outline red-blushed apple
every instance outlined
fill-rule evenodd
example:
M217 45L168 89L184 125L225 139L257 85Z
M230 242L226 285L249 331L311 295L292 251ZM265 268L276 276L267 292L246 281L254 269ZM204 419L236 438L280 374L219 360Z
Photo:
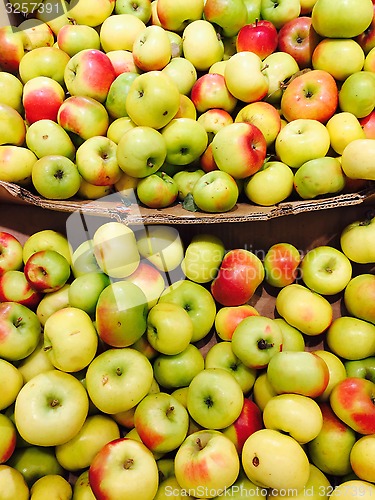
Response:
M144 293L146 297L149 310L154 305L155 305L166 286L164 278L160 271L153 266L144 261L141 261L138 267L132 274L125 278L126 280L131 282L138 286Z
M217 132L212 141L212 147L213 157L219 169L229 174L236 179L243 179L259 171L265 159L267 150L267 145L265 137L258 127L250 123L234 123L222 128Z
M260 409L252 399L245 398L242 410L240 415L234 423L222 430L223 434L227 436L235 445L238 453L241 453L244 444L247 438L254 432L264 427L262 418L262 414Z
M235 117L235 122L244 122L250 123L258 127L266 139L267 147L270 147L274 142L281 128L281 119L278 110L272 105L263 101L260 101L252 103L246 105L240 109Z
M233 249L226 253L223 259L216 277L211 284L211 292L215 300L223 306L237 306L245 304L254 294L256 290L263 280L265 274L263 264L257 255L250 251L245 249Z
M53 292L58 290L63 287L69 278L71 270L69 262L61 254L54 250L42 250L33 254L32 254L26 262L24 268L24 273L27 280L35 290L44 293Z
M135 65L133 54L130 50L123 50L119 49L117 50L112 50L106 53L107 56L110 60L114 69L116 77L123 73L131 72L138 74L142 71Z
M315 48L321 39L321 37L313 29L310 16L300 16L286 23L278 32L278 50L290 54L295 60L301 70L305 68L311 67L312 57Z
M89 482L95 497L99 499L116 500L120 498L141 498L145 500L153 500L157 491L159 479L157 465L151 451L141 442L131 439L125 437L114 440L104 445L94 458L89 468Z
M375 4L373 1L374 11L372 20L370 24L362 33L355 37L355 41L361 46L363 50L366 55L370 52L371 49L375 47Z
M0 276L7 271L12 270L21 270L23 263L23 252L22 245L19 239L8 231L0 231Z
M25 36L22 30L17 30L16 26L8 25L0 27L0 40L2 48L0 56L0 65L3 71L8 71L13 74L18 74L19 64L25 53L25 45L26 41Z
M141 203L150 208L158 209L167 207L173 204L178 199L178 185L174 179L163 171L158 171L138 180L136 191L138 197Z
M203 154L201 156L199 162L201 168L206 174L215 170L219 170L217 165L213 157L212 144L212 142L210 142L207 147Z
M365 117L359 118L359 122L365 134L365 137L368 138L375 139L375 110L369 114Z
M44 295L33 288L27 280L23 270L9 270L0 276L0 302L13 302L21 304L35 310Z
M191 91L191 99L199 113L203 113L210 109L216 108L217 109L223 109L229 113L233 112L237 103L237 99L229 92L225 82L224 76L216 73L206 73L199 77L193 85Z
M289 243L276 243L269 248L264 258L263 263L265 270L265 280L272 286L281 288L294 282L298 275L298 267L302 258L300 251L293 245Z
M356 435L354 431L337 417L331 408L329 402L325 402L319 404L323 419L323 425L318 435L311 441L307 445L307 451L312 463L320 469L323 473L340 477L352 472L349 460L350 452L356 440Z
M267 377L274 390L279 394L291 393L316 398L326 389L329 379L329 372L328 367L324 360L310 351L280 351L273 355L270 360L267 367Z
M344 303L346 308L350 315L351 315L369 322L375 324L375 276L370 273L362 273L352 278L348 284L344 291Z
M16 428L14 424L10 418L6 414L0 413L0 426L1 430L0 447L0 464L6 463L12 455L16 447L17 437L17 433Z
M224 341L230 341L236 328L241 321L247 317L252 316L258 316L259 314L255 307L248 304L244 304L237 306L229 306L221 307L217 312L215 319L215 330L220 339Z
M332 409L339 419L359 434L368 435L375 433L375 407L373 403L375 392L375 384L369 380L356 377L347 377L346 379L338 383L332 390L329 401Z
M236 48L237 52L248 51L255 52L262 60L276 50L278 42L278 33L274 25L270 21L264 20L256 20L255 22L244 25L239 31L236 38Z
M331 74L323 70L312 70L301 74L289 82L282 96L280 105L282 114L288 122L301 118L308 119L314 119L319 121L325 123L332 117L336 110L338 105L338 97L339 93L336 81Z
M28 124L31 124L41 119L47 119L57 121L57 117L58 111L62 103L65 99L65 92L62 86L57 82L51 78L40 76L32 79L25 83L24 87L22 100L25 113L25 118Z
M235 37L241 28L246 24L248 15L246 6L245 6L243 1L236 0L228 4L228 2L220 0L206 0L205 3L203 13L203 17L213 24L218 26L224 37L228 38Z
M224 491L235 482L238 476L240 468L240 460L235 446L232 441L221 432L210 429L205 429L193 433L188 436L177 451L175 458L175 475L178 482L183 489L201 497L211 497L217 493Z
M56 36L56 40L59 48L65 52L71 57L81 50L90 49L100 50L100 40L98 31L93 27L79 24L66 24L60 28Z
M215 135L220 129L233 122L233 118L230 113L222 109L214 108L206 111L198 116L197 120L203 125L208 135L209 144Z

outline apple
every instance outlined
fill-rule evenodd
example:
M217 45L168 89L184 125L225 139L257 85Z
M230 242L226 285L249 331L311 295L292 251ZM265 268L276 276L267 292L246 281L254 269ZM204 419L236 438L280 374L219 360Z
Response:
M268 147L272 146L281 128L281 119L279 113L275 107L267 102L259 101L248 104L241 108L235 117L235 122L247 122L252 124L259 128L266 140L267 146Z
M190 415L199 425L208 429L222 429L232 424L239 416L243 406L244 396L241 387L236 379L228 370L221 368L205 368L196 375L190 383L187 398L187 408Z
M277 51L266 57L263 62L265 66L263 72L266 76L268 80L268 90L266 95L263 100L272 104L276 104L278 109L279 107L283 92L290 78L299 71L299 67L294 57L287 52Z
M104 104L111 118L115 119L127 116L126 104L126 98L131 84L138 75L138 73L134 71L126 71L118 75L112 83L110 87Z
M23 253L22 244L19 239L8 231L0 231L0 275L4 274L7 270L21 270L23 266Z
M264 59L276 50L278 43L278 33L276 28L271 21L263 20L259 20L259 19L252 23L248 23L239 30L236 39L236 48L237 52L248 51L254 52L262 59Z
M265 161L260 169L246 179L243 188L246 197L253 203L263 206L270 206L275 205L285 200L292 194L294 185L294 175L292 170L289 166L282 162L276 161Z
M358 477L364 481L368 481L373 483L374 475L374 467L364 459L364 457L374 457L374 447L375 441L373 435L367 435L359 438L354 444L350 454L350 461L353 471Z
M339 102L339 93L336 81L332 75L325 70L313 69L313 70L302 73L289 82L283 93L280 104L282 114L288 122L299 119L313 119L325 123L332 117L336 110Z
M358 118L353 114L349 112L338 112L331 117L326 124L326 127L330 135L331 141L331 147L337 154L341 155L346 146L353 140L366 138L366 135L362 126Z
M347 377L346 379L338 383L332 390L330 397L330 405L337 417L359 434L367 435L374 434L374 427L375 419L373 418L374 408L373 402L375 384L369 380L355 377Z
M29 492L29 488L27 485L21 472L6 464L0 464L0 494L3 496L4 500L11 500L12 498L16 498L20 500L28 500L30 497Z
M25 139L26 141L27 148L35 154L38 159L42 158L43 156L58 155L65 156L74 162L76 149L68 133L63 128L63 127L54 121L49 119L42 119L33 123L28 126Z
M269 380L267 374L267 369L260 371L254 383L253 390L253 399L259 408L263 411L268 401L273 397L277 395L277 393L274 389Z
M119 413L128 410L138 404L148 392L151 386L153 378L152 365L145 355L132 348L115 348L109 349L97 355L87 368L86 377L86 385L89 396L93 403L101 412L111 414Z
M157 129L161 128L168 124L178 111L180 102L180 94L177 85L164 72L153 70L155 71L149 71L138 76L132 83L128 91L126 99L126 107L128 114L132 121L141 126L148 126Z
M222 368L227 370L234 376L241 387L244 395L249 394L254 384L256 376L256 370L245 365L234 353L232 344L229 340L225 342L219 342L211 346L205 357L205 368Z
M309 160L325 157L328 152L330 145L330 135L324 124L316 119L310 118L298 118L290 121L280 130L275 142L275 148L276 154L281 162L285 163L292 168L298 168Z
M370 217L368 218L360 219L346 225L341 232L340 237L340 245L343 252L351 261L356 263L367 264L375 261L375 252L373 256L372 253L373 247L367 243L371 237L372 232L375 226L375 217Z
M298 65L299 69L301 70L312 66L312 57L315 47L317 46L321 39L312 26L311 16L301 15L290 20L283 25L278 32L278 50L287 53L292 56Z
M190 343L183 351L175 355L161 354L157 355L153 362L153 366L154 376L157 382L165 389L175 389L181 387L187 387L196 374L204 369L204 358L202 353L195 345Z
M67 14L68 6L66 1L60 3L60 0L42 0L39 5L39 6L35 12L35 17L40 20L46 23L50 28L53 32L56 37L60 29L64 26L70 24Z
M88 476L89 472L89 469L85 469L84 471L79 474L73 486L73 494L75 500L95 500L95 497L93 493L90 485Z
M249 436L243 446L241 455L242 463L246 476L255 484L263 488L273 488L277 490L294 488L298 490L303 488L306 484L308 480L310 472L309 461L305 452L299 443L293 438L273 429L260 429Z
M15 75L4 70L0 74L0 80L1 102L10 106L20 113L22 113L22 103L23 85L19 78Z
M205 73L196 80L191 89L191 99L199 113L203 113L210 109L223 109L229 113L233 112L237 104L237 100L229 91L226 85L225 79L223 75L215 73Z
M42 47L36 48L31 51L26 53L20 62L19 67L19 75L23 84L36 77L42 76L51 78L64 87L64 74L65 68L70 59L70 56L58 47L53 46L51 47Z
M24 85L22 100L26 120L29 125L39 120L48 119L56 122L58 111L62 103L65 99L65 91L61 85L50 77L40 76L27 81Z
M137 185L137 195L141 203L150 208L158 209L167 207L173 204L178 199L178 187L176 182L169 175L162 171L158 171L140 179Z
M0 464L4 464L9 460L13 453L16 447L16 442L17 434L15 426L11 419L6 415L1 413L0 416L1 440L0 441Z
M70 265L66 259L59 252L52 250L42 250L33 254L32 254L26 262L24 268L24 273L28 281L34 289L40 292L47 293L56 291L63 287L69 278L70 276Z
M71 498L73 490L72 485L65 478L58 474L48 474L40 478L31 486L30 491L32 498L36 500L41 499L48 495L54 495L58 494L62 499L66 498L67 499Z
M187 280L180 280L173 283L165 289L159 299L159 303L164 302L174 303L184 307L192 319L194 327L192 341L194 343L204 338L210 331L214 323L216 312L216 304L211 294L203 285Z
M327 476L318 468L314 465L310 463L310 471L309 478L305 486L302 490L292 490L285 496L288 498L294 497L301 500L307 497L318 499L324 497L322 498L328 499L329 496L332 489L331 483ZM282 493L285 490L271 490L273 498L275 496L279 500L281 500L281 496L285 497Z
M79 24L66 24L59 29L56 39L59 48L65 52L71 57L82 50L92 49L93 50L100 50L100 39L98 31L91 26Z
M234 121L232 116L227 112L221 109L214 108L206 111L198 116L197 120L204 126L208 135L208 140L210 144L213 138L218 131L222 128L228 125Z
M178 196L179 200L184 201L187 196L192 193L193 188L198 179L200 179L205 173L201 168L196 170L182 170L173 175L173 180L177 183L178 189Z
M329 402L324 402L319 404L323 418L323 425L318 435L311 441L307 445L308 454L312 463L320 469L323 473L340 477L351 472L351 468L349 459L351 450L356 440L356 436L353 430L340 420L331 409Z
M132 52L135 64L140 70L144 72L156 70L162 70L169 62L172 56L172 49L169 37L165 29L156 25L149 25L137 35L133 43Z
M152 347L157 351L164 354L171 355L179 354L188 347L193 335L193 323L187 311L180 305L174 303L162 302L153 306L148 313L147 318L147 327L146 331L148 340ZM179 335L174 335L177 330Z
M0 103L0 145L7 144L18 146L22 146L24 142L26 133L26 126L24 121L20 113L10 106L6 104Z
M37 251L48 249L55 250L65 257L68 262L71 263L71 246L66 236L60 232L52 229L43 229L45 230L40 230L33 233L27 237L23 245L23 260L25 264L30 256Z
M316 400L319 402L325 402L329 400L330 393L335 385L340 381L346 378L347 374L346 369L344 363L337 355L332 352L321 349L312 351L317 355L323 359L326 363L328 367L329 373L329 381L325 390Z
M142 260L136 270L132 274L125 278L126 280L131 282L138 286L144 293L146 297L149 311L156 304L161 294L165 288L165 281L161 272L147 262Z
M317 436L322 429L323 421L322 413L318 404L315 400L309 397L297 394L281 394L271 398L267 403L263 411L263 420L265 428L279 431L292 437L301 444L306 444Z
M167 30L179 32L183 31L187 24L196 20L200 20L203 14L204 4L203 0L195 0L188 4L182 1L174 2L170 0L162 0L158 1L155 8L156 8L157 17L162 27Z
M44 349L44 340L43 336L41 336L37 345L33 352L17 364L17 368L23 380L23 384L27 382L36 375L40 373L48 371L55 368L54 367Z
M25 384L18 394L15 405L15 422L21 437L31 444L39 446L56 446L73 438L80 430L87 416L89 403L87 393L81 382L71 374L56 370L51 370L47 372L38 374ZM58 427L60 432L55 432Z
M136 38L139 34L147 26L144 22L136 16L129 13L122 14L117 14L109 16L104 20L100 27L99 31L101 46L105 53L117 50L123 50L132 51L133 44Z
M375 145L375 139L358 139L354 140L345 147L341 157L341 164L344 174L351 179L357 179L374 180L375 176L375 169L371 161L370 162L371 155ZM356 159L356 164L354 161L354 156Z
M371 0L362 0L358 2L351 0L346 1L342 6L339 13L335 11L329 0L318 0L315 4L312 10L312 21L314 29L323 37L334 38L352 38L357 36L367 29L371 22L373 15L373 6Z
M31 285L27 280L23 271L19 270L9 270L0 276L0 302L14 302L35 310L42 298L42 293L33 289Z
M58 200L71 198L77 193L81 182L81 176L75 163L68 158L62 155L48 155L39 159L33 164L32 171L32 183L38 193L45 198Z
M273 23L275 27L279 30L283 25L292 19L299 17L301 10L301 6L299 1L291 0L293 1L286 2L282 0L275 5L271 0L261 0L261 6L260 13L262 18L269 21Z
M347 310L350 315L369 322L375 324L374 298L375 296L375 278L373 274L367 273L362 273L352 278L348 284L344 291L344 303Z
M106 498L109 500L114 500L120 497L134 498L141 497L145 500L152 500L157 492L159 479L157 465L151 451L142 443L136 440L124 437L112 441L103 446L94 457L89 468L89 482L95 498Z
M281 330L283 342L282 346L284 351L304 351L306 346L304 337L302 333L297 329L288 324L283 318L276 318L273 320L277 323Z
M222 261L217 275L211 284L211 292L215 300L224 306L235 306L242 305L249 301L264 278L265 271L262 263L258 256L251 251L244 249L232 249L226 253Z
M265 279L267 283L274 287L281 288L292 283L296 280L298 273L298 269L302 259L300 252L295 246L289 243L274 243L267 251L263 260L263 264L265 271Z
M362 70L365 59L365 55L360 45L354 39L325 38L317 44L312 55L312 65L313 69L326 71L332 75L336 81L345 81L348 76ZM347 62L344 67L338 63L338 57L344 58Z
M273 388L278 394L291 393L315 398L321 395L328 385L329 377L329 372L328 367L324 360L310 351L279 351L272 356L267 367L267 376L270 383Z
M36 311L38 318L43 327L46 320L53 312L69 305L69 297L70 283L67 283L56 291L44 295L38 305Z
M166 156L165 160L169 163L176 165L186 165L190 164L199 158L206 148L208 143L208 136L206 131L201 123L191 118L173 118L167 125L162 128L161 133L164 139L166 146Z
M340 160L337 157L325 156L309 160L302 164L294 174L294 189L302 199L313 199L322 195L342 193L346 185L346 178L342 168Z
M23 385L24 381L23 376L20 370L10 361L4 359L0 359L0 372L2 377L7 380L7 385L4 387L0 397L0 410L4 410L14 403L19 391Z
M175 457L175 475L178 483L183 491L187 491L200 498L206 497L211 498L218 493L224 491L234 483L238 476L240 468L240 460L235 446L231 440L220 432L212 429L204 429L190 434L181 445L177 451Z
M198 208L203 211L213 213L217 212L222 213L232 210L236 204L239 194L239 190L236 182L232 176L228 173L223 171L216 170L205 173L195 184L192 193L194 201Z
M375 355L375 345L374 341L375 325L360 319L348 316L342 316L335 319L327 331L326 338L327 344L332 352L344 359L351 360L357 360L369 357Z
M244 319L249 316L259 316L259 312L252 306L248 304L244 304L239 306L225 306L220 308L217 312L215 319L215 331L221 340L226 341L230 341L236 328L240 322Z
M0 38L3 49L0 58L0 65L4 71L9 72L15 75L18 73L20 61L24 57L26 40L25 36L22 30L17 30L16 26L9 24L9 19L7 19L6 25L2 25L0 29Z
M356 491L361 491L361 496L365 499L371 498L375 491L373 484L369 483L369 482L357 479L343 481L341 484L340 484L335 487L330 496L335 499L338 497L341 497L347 500L351 499L356 495Z
M69 96L60 106L57 118L59 124L72 136L78 139L78 144L91 137L99 135L106 135L109 124L109 118L108 113L104 105L92 98L84 96Z
M120 140L123 134L131 128L137 127L135 126L137 125L133 123L129 117L121 117L112 121L107 130L107 137L114 141L117 145ZM122 187L121 178L118 182L121 188L119 191L128 187L134 188L136 186L132 184L133 185ZM123 177L124 173L122 176Z
M134 416L134 425L142 441L152 452L163 453L167 453L177 449L185 439L188 431L189 421L189 416L187 411L183 405L175 398L166 392L162 392L155 394L149 394L137 405Z
M36 156L32 151L22 146L8 145L2 145L0 148L0 178L2 181L15 183L22 186L29 186L31 183L31 175L32 167L38 158Z
M113 193L113 184L106 186L97 186L88 182L82 178L80 186L77 192L77 198L84 200L96 200L100 198L106 197Z
M140 0L136 1L122 0L117 0L115 3L114 14L131 14L141 19L144 23L148 23L151 17L151 0Z
M224 71L224 76L227 87L231 94L238 99L246 103L249 103L262 100L267 95L268 89L268 81L267 77L263 72L265 65L261 58L256 53L245 51L243 52L238 52L231 56L226 63ZM250 80L244 76L250 73L254 76Z
M236 37L242 27L247 24L248 12L243 0L236 0L229 5L228 2L220 0L206 0L204 6L203 17L210 22L218 27L223 37L229 38L232 37Z
M353 73L347 77L341 86L338 96L338 103L341 111L353 113L357 118L363 118L373 111L374 107L375 91L375 76L372 71L364 70Z
M375 382L375 367L374 360L375 362L375 357L370 357L360 360L353 360L345 361L344 364L347 377L356 377L365 378Z
M186 247L184 259L181 263L182 269L188 279L197 283L208 283L214 279L225 253L224 242L217 236L209 234L200 234L198 235L194 235L187 247Z
M169 62L161 71L166 74L174 81L177 86L180 93L184 95L189 95L193 86L197 79L197 72L195 67L192 62L181 56L173 57Z
M184 57L192 63L197 72L207 72L213 64L222 60L224 55L224 45L222 40L218 38L215 26L205 19L197 19L189 23L184 29L182 33L183 44L182 46ZM201 50L203 46L205 50Z
M101 25L113 12L115 5L115 0L95 0L95 2L91 2L87 0L73 0L69 5L67 14L69 18L73 20L75 24L81 24L95 27Z
M141 337L146 330L146 318L148 310L147 298L140 288L132 282L123 280L119 280L114 282L106 287L100 294L97 303L95 316L96 320L96 327L100 338L107 344L114 347L128 347Z
M366 116L362 118L359 118L359 123L360 123L365 135L365 138L375 138L374 130L373 129L375 113L375 110L374 110Z

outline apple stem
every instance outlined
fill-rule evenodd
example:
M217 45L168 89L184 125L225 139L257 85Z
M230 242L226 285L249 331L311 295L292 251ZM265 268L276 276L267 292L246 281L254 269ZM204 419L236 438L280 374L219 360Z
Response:
M269 343L264 339L260 339L257 344L259 349L262 350L268 349L273 347L274 345L274 343Z
M262 67L261 72L262 72L268 68L269 66L270 65L266 64Z
M171 406L167 409L166 416L169 416L172 412L173 414L173 412L175 408L174 406Z
M51 350L52 349L52 345L48 345L50 346L45 346L43 349L44 352L47 352Z
M201 450L205 447L202 444L201 440L202 439L198 438L196 440L197 447L198 445L199 450Z
M127 470L131 468L134 463L134 460L132 459L127 459L124 464L124 469Z
M54 408L58 406L59 406L59 401L57 399L53 399L51 402L51 407Z
M17 328L21 325L22 321L22 317L18 317L16 321L14 322L14 326Z

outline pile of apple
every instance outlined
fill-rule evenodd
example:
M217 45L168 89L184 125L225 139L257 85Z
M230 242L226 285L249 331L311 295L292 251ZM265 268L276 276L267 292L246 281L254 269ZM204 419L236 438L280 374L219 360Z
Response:
M375 493L375 276L370 270L375 260L375 216L347 224L339 234L339 246L320 245L304 252L287 242L275 243L262 254L242 248L226 249L219 236L203 233L183 243L176 229L166 226L130 226L93 217L87 239L79 241L49 228L31 234L23 243L8 231L0 232L0 377L3 382L0 397L0 496L1 500L46 499L122 499L288 497L371 499ZM256 298L264 286L275 299L275 314L267 316L258 311ZM341 302L341 314L334 313L334 302Z
M152 208L163 208L182 201L185 209L219 213L231 210L239 200L269 207L289 198L312 199L362 188L375 179L375 114L375 25L374 6L372 0L344 0L339 7L331 0L152 0L78 0L70 2L51 0L18 2L10 0L5 5L6 12L27 16L18 26L8 25L0 29L0 179L28 187L46 199L98 199L114 191L135 190L139 203Z

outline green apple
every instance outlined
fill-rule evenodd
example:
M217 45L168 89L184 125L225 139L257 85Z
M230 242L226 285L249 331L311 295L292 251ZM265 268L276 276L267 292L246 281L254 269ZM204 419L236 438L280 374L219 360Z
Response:
M50 249L55 250L65 257L68 262L71 263L71 246L66 236L60 232L52 229L43 229L35 232L28 237L27 238L23 245L23 260L25 264L31 255L36 252L41 250Z
M0 395L0 411L5 409L15 402L15 400L20 390L23 385L24 381L22 372L12 363L4 359L0 359L0 376L3 377L3 380L7 380L7 384L4 386L2 391Z
M344 303L347 310L350 315L369 322L375 325L375 314L373 306L375 294L375 276L370 273L362 273L352 278L345 289L344 294Z
M304 334L312 336L319 335L328 329L332 321L333 313L332 306L326 298L319 294L300 284L293 283L281 289L277 295L276 300L276 310L290 325L296 328Z
M75 163L67 157L60 155L47 155L39 159L33 164L32 171L32 182L35 188L40 195L48 199L53 199L58 200L71 198L76 194L80 186L81 180L81 176Z
M57 43L59 48L65 52L71 57L82 50L91 49L100 50L100 40L98 31L91 26L76 24L66 24L60 28L56 38Z
M328 385L329 377L329 370L325 360L310 351L282 351L275 354L270 360L267 367L267 376L269 381L273 388L278 394L291 393L315 398L321 395Z
M20 78L23 84L35 77L42 76L48 77L53 79L63 86L64 84L64 71L66 66L70 59L70 56L58 47L51 46L49 47L39 47L27 52L20 62L19 67L19 72Z
M203 175L195 184L192 193L194 201L201 211L211 213L223 213L232 210L236 205L239 195L239 189L237 184L233 177L229 173L219 170L214 170Z
M15 75L4 70L0 74L0 84L1 102L10 106L20 113L22 113L23 109L22 101L23 85L19 78Z
M96 309L96 305L100 294L110 283L109 276L103 273L90 272L74 279L71 283L68 290L68 302L71 307L77 308L82 310L92 317L95 313Z
M194 329L192 320L187 311L180 305L174 303L162 302L152 307L148 313L147 318L147 338L152 347L157 351L163 354L172 355L178 354L187 348L192 338ZM178 330L178 335L175 334Z
M120 437L120 431L118 426L111 416L101 414L88 416L86 420L78 434L70 440L60 445L55 448L56 457L61 466L68 471L78 471L89 467L95 455L106 444L111 441Z
M303 334L297 329L288 324L283 318L275 318L274 322L275 321L281 330L282 336L282 346L283 350L292 351L304 351L306 346L305 345L305 340Z
M38 479L32 486L30 490L32 500L42 500L47 497L51 499L53 495L59 495L60 500L71 500L73 491L72 486L65 478L60 475L56 474L49 474Z
M263 411L263 421L266 428L279 431L292 437L301 444L305 444L315 438L321 430L323 423L323 417L318 403L309 397L297 394L281 394L271 398L267 403Z
M264 101L273 104L280 104L284 86L286 81L299 71L299 66L293 56L285 52L279 52L274 52L264 59L265 68L263 72L268 77L268 91Z
M23 186L27 186L31 185L31 175L33 166L38 159L36 155L30 150L21 146L7 145L2 145L0 148L0 180L7 182L12 182Z
M48 119L41 119L29 125L26 134L26 146L39 158L49 155L60 155L65 156L74 161L76 148L68 134L58 123Z
M352 38L360 34L367 29L371 22L373 15L373 11L372 2L368 0L346 0L339 12L336 12L333 6L329 0L318 0L315 4L312 10L312 26L322 37L335 38Z
M346 185L346 179L340 161L337 157L325 156L309 160L302 164L294 174L294 189L302 199L313 199L322 195L337 194L343 191Z
M197 169L189 170L188 169L179 171L173 175L173 180L177 183L178 189L178 196L179 200L183 201L188 195L192 193L193 188L198 179L199 179L203 176L205 172L201 169Z
M182 306L188 313L193 323L193 336L191 341L194 343L204 338L210 331L214 323L216 312L216 307L215 302L211 294L203 285L186 280L179 280L171 285L164 291L160 297L159 302L173 303Z
M203 355L199 349L194 344L189 344L183 351L175 355L161 354L157 355L153 362L154 377L159 384L166 389L173 389L181 387L187 387L190 383L194 376L204 369L205 363Z
M339 105L342 112L350 112L358 118L361 118L366 116L373 110L375 97L375 75L370 71L357 71L346 78L341 87L339 93Z
M301 9L300 1L290 0L292 1L284 0L280 0L276 5L270 0L261 0L261 5L260 12L262 19L264 19L272 22L273 24L278 30L289 21L298 17L299 17Z
M332 38L325 38L318 43L313 52L312 57L312 65L314 69L320 69L328 72L334 77L336 81L345 81L347 77L354 73L363 69L365 58L364 52L360 44L356 41L352 39ZM347 62L344 67L337 62L342 56Z
M147 207L154 209L166 208L172 205L177 200L178 194L178 188L177 184L172 177L165 173L164 171L160 170L139 180L136 191L140 202Z
M271 319L265 316L250 316L242 320L238 325L234 331L231 344L233 352L246 367L256 369L266 368L272 357L282 349L282 332L278 325Z
M190 164L199 158L205 150L208 144L208 136L206 130L200 122L191 118L174 118L160 131L165 141L167 152L165 160L169 163L176 165L186 165Z
M180 56L181 57L173 57L169 62L162 70L162 72L168 75L174 82L177 86L180 94L186 95L190 95L191 90L193 86L197 79L197 71L195 67L192 62L184 57Z
M248 21L248 12L245 3L241 0L237 0L229 5L227 1L207 0L203 12L204 18L221 29L222 35L225 37L233 37L237 35L239 31Z
M222 368L228 370L237 380L244 394L248 394L253 387L257 375L256 370L245 365L234 353L232 347L232 343L228 340L223 342L218 342L210 347L205 357L205 368Z
M222 40L217 35L215 27L206 19L196 19L189 23L182 32L183 44L183 53L185 58L193 64L197 72L208 71L212 64L222 60L224 53L224 45Z
M242 451L242 464L247 477L255 484L264 488L272 488L277 490L293 488L297 490L302 489L306 485L310 473L309 460L302 446L293 438L273 429L262 429L251 434L245 442Z
M292 170L289 166L282 162L276 161L268 161L263 164L259 171L256 172L245 180L244 188L244 192L248 199L252 202L262 206L268 206L275 205L283 201L291 195L293 188L294 175Z
M15 422L21 437L31 444L39 446L56 446L73 438L80 430L87 416L89 404L87 392L81 383L73 375L57 370L50 371L36 375L23 386L17 397L15 405Z
M140 178L146 177L158 171L165 161L167 154L167 145L165 139L161 133L157 130L148 126L137 126L124 133L118 143L117 148L117 158L118 164L122 171L128 175L133 177Z
M55 368L44 349L44 338L45 337L41 336L38 344L35 350L28 356L19 363L17 368L19 372L23 378L23 382L25 383L35 376L40 373L49 371Z
M375 176L375 170L373 164L369 160L375 148L375 140L370 138L366 138L364 139L358 139L354 140L346 146L341 157L341 162L342 170L349 179L355 179L374 180Z
M26 133L26 126L24 120L19 112L10 106L6 104L0 103L0 145L7 144L19 146L23 145L25 139Z
M182 489L200 498L210 498L220 492L224 491L234 483L238 476L240 468L240 460L235 446L231 440L220 432L212 429L206 429L190 434L184 441L176 452L175 461L175 476Z
M345 361L344 364L347 377L359 377L368 379L375 383L375 355L374 357L370 357L360 360L353 360Z
M188 500L191 499L191 500L195 497L190 496L186 490L181 488L177 481L176 477L174 475L164 479L160 479L157 493L154 500L167 500L173 491L173 496L176 500L184 498Z
M73 487L73 496L72 500L95 500L95 497L93 493L90 485L88 476L89 472L89 469L86 469L78 475Z
M97 263L95 255L94 248L93 240L89 238L80 243L76 248L71 250L71 265L72 271L74 278L84 275L88 273L95 272L101 273L103 272Z
M335 319L327 331L326 337L327 345L332 352L338 356L347 360L357 360L369 357L375 355L375 325L363 320L354 317L346 316L342 316Z
M128 71L118 75L111 85L109 89L105 103L105 106L111 118L115 119L128 116L125 103L128 92L130 87L132 83L138 75L138 73L132 71Z
M368 243L372 238L372 234L375 227L375 217L371 217L361 220L357 220L346 225L343 229L340 235L340 243L341 249L348 258L353 262L364 264L368 264L375 261L375 251L372 245Z
M190 242L186 248L184 258L181 264L183 271L188 279L197 283L207 283L211 281L215 278L225 253L225 249L224 244L220 237L210 234L203 233L205 234L194 235Z
M268 79L263 72L264 64L261 58L253 52L244 51L236 53L228 59L224 69L224 78L229 91L235 97L245 103L249 103L261 100L268 94ZM253 76L251 80L245 77L250 72Z
M244 396L240 385L232 373L225 369L221 368L205 368L196 375L190 383L187 398L187 408L190 415L198 424L207 429L222 429L232 424L239 416L243 407Z
M52 363L56 368L66 372L76 372L88 366L95 357L98 345L98 336L94 325L89 315L84 311L78 308L69 306L53 313L47 320L44 326L44 348L48 355Z
M130 348L116 348L107 350L95 357L88 367L86 374L86 380L87 390L90 398L96 407L103 413L114 414L128 410L138 404L148 392L152 383L153 378L152 365L145 355L134 349Z
M180 93L175 83L166 75L160 71L149 71L138 76L132 83L129 89L126 99L126 107L128 114L132 121L141 126L147 126L152 128L159 129L167 125L177 112L180 104Z
M317 355L323 359L326 363L329 371L329 380L326 388L322 394L315 399L319 402L324 402L329 400L330 393L335 385L339 382L346 378L347 374L345 365L343 361L335 354L327 350L319 349L312 352Z
M15 497L19 500L28 500L30 497L29 493L29 489L26 483L22 474L17 470L10 466L6 464L0 464L0 494L4 500L13 500Z
M267 370L263 370L259 372L259 373L255 381L253 388L253 397L254 401L262 411L263 411L268 401L273 397L277 395L277 393L271 384L267 375Z

